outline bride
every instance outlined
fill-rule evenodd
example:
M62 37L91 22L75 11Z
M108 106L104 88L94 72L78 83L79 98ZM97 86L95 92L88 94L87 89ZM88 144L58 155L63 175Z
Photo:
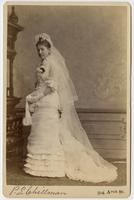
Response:
M105 160L96 152L92 146L84 129L83 129L75 109L74 103L78 98L67 68L63 57L55 47L49 35L45 33L41 33L35 37L36 48L41 61L40 65L36 68L37 80L35 90L26 97L26 101L25 116L22 123L26 126L31 124L31 131L28 138L27 151L27 157L25 161L24 170L25 172L34 176L49 177L62 177L67 176L69 179L96 183L104 181L111 182L117 178L117 168L113 165Z

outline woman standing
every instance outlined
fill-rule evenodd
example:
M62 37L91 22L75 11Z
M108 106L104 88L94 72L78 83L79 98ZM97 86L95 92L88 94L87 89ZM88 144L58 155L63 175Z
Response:
M93 148L84 129L83 129L75 109L74 103L78 98L73 84L70 78L64 59L57 49L54 46L49 35L45 33L41 33L35 37L37 51L39 56L41 59L41 63L37 70L37 84L34 91L26 97L26 114L22 124L27 125L31 124L31 131L28 140L27 148L28 152L25 167L25 172L35 176L50 177L62 177L66 176L71 179L76 180L91 182L95 183L105 181L109 182L114 181L117 177L117 168L102 158Z

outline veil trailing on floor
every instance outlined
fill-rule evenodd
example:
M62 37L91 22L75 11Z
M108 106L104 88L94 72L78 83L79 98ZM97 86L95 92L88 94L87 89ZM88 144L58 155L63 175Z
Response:
M68 133L85 147L85 152L90 155L94 158L94 162L99 166L103 166L103 165L111 167L111 163L108 162L101 157L94 149L83 127L82 126L75 108L74 102L78 100L78 97L76 92L75 87L72 81L67 67L64 58L55 46L54 46L52 41L49 35L45 33L41 33L35 37L35 38L36 45L40 37L44 40L46 40L50 43L51 47L51 49L50 56L48 56L49 62L51 66L51 70L52 76L57 84L58 90L57 89L60 99L60 108L62 112L61 123L66 130L68 130ZM64 135L64 130L63 133Z
M57 84L58 90L57 89L60 99L60 108L62 112L61 119L60 118L63 132L61 131L63 135L64 140L67 140L70 136L70 140L74 138L79 143L84 147L84 152L88 155L90 155L94 161L97 167L111 169L114 171L111 173L111 180L113 180L117 176L116 171L116 167L101 157L94 149L80 121L77 113L75 107L74 103L78 100L78 97L76 92L75 87L72 81L68 70L64 58L58 50L53 44L50 38L51 37L47 35L47 37L51 45L51 54L48 58L51 65L52 75L54 79ZM65 129L69 131L65 132L67 131L64 132ZM44 34L44 37L46 37L46 34ZM113 172L114 175L112 175Z
M53 88L57 91L60 103L59 108L61 111L61 117L58 121L58 128L59 140L62 145L63 153L64 151L65 166L64 173L71 179L76 180L96 182L106 181L110 182L116 179L117 176L116 167L102 158L94 149L90 142L90 141L85 131L82 126L76 111L74 103L78 100L78 97L75 88L68 71L64 58L58 50L54 46L51 40L50 36L45 33L41 33L35 37L35 41L37 46L39 40L46 41L50 44L51 48L49 49L50 53L47 57L43 62L49 64L50 73L49 74L49 86ZM24 120L25 124L29 123L29 114L26 106L26 120ZM45 118L41 119L45 121Z

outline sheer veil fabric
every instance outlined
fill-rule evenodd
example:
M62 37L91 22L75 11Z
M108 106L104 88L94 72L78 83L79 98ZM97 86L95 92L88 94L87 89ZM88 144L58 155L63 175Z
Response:
M112 164L102 158L94 149L85 131L82 126L76 111L75 107L74 102L78 100L78 97L73 83L71 79L64 59L60 52L54 46L49 35L45 33L41 33L35 37L36 44L40 36L47 40L51 45L51 52L47 59L50 64L51 68L51 75L56 83L58 89L57 89L60 101L60 107L62 114L60 120L60 141L63 147L64 154L65 158L65 175L69 177L70 179L91 182L95 183L104 181L109 182L114 181L117 177L117 168Z
M51 56L48 58L52 69L53 76L58 86L58 92L60 99L60 104L62 112L61 124L64 124L73 137L74 137L86 147L90 149L90 150L93 149L93 148L90 142L86 133L82 127L75 108L74 103L74 102L78 100L78 97L76 92L75 87L70 77L69 72L66 66L65 61L63 57L58 50L54 47L53 47L51 52Z
M58 91L60 98L60 103L62 112L61 125L61 136L64 148L65 146L66 148L65 152L66 151L67 153L68 149L72 149L72 155L73 159L70 159L70 162L73 162L75 167L79 166L79 162L80 162L84 164L83 168L87 169L85 176L81 175L80 174L79 180L83 180L88 181L88 176L90 176L89 181L91 177L91 171L89 175L89 169L90 171L93 166L92 165L93 162L97 167L97 169L98 173L100 168L101 170L101 175L99 178L96 173L96 177L97 178L93 177L92 182L98 182L100 178L100 181L107 181L105 177L107 173L109 174L108 178L109 178L108 182L113 180L117 177L116 168L116 167L102 158L94 149L85 131L82 126L75 108L74 102L78 100L78 97L76 93L75 87L70 77L69 72L66 66L65 61L63 57L58 50L54 47L53 46L51 57L49 57L55 79L58 85ZM72 148L76 146L76 140L78 145L77 148L77 153L75 147L74 149ZM91 165L90 166L86 166L85 162L87 159L87 165ZM80 158L84 158L79 161ZM88 162L90 157L90 162ZM76 164L74 162L77 160ZM72 173L75 174L75 172ZM73 175L72 178L73 180Z

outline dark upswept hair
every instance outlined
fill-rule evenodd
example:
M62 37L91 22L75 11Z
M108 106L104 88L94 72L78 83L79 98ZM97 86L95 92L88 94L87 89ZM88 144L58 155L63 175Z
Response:
M38 45L43 45L49 49L51 48L51 44L46 40L42 39L42 38L41 36L36 44L36 48Z

